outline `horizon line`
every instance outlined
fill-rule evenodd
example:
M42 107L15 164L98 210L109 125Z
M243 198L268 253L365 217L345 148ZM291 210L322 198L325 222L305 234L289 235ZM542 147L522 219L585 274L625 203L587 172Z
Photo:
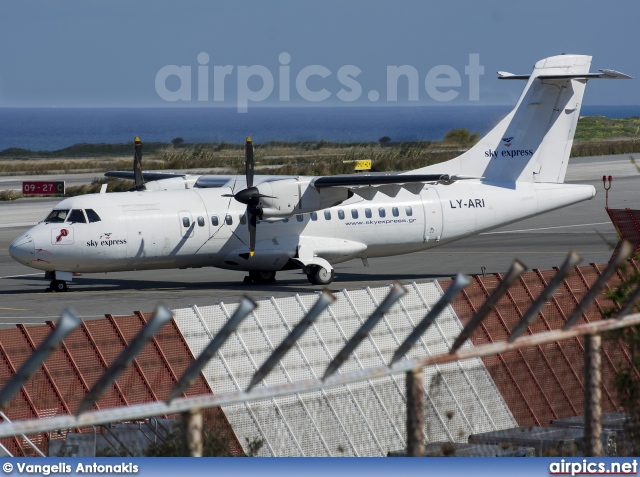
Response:
M318 104L288 104L252 105L248 110L255 109L329 109L380 108L455 108L468 107L472 108L481 107L513 107L513 104L500 103L484 104L426 104L404 103L402 104L353 104L349 105L337 104L324 105ZM236 105L197 105L193 106L183 105L157 105L121 106L99 105L94 105L36 106L4 106L0 105L0 109L114 109L203 109L238 110ZM640 107L640 104L582 104L582 107Z

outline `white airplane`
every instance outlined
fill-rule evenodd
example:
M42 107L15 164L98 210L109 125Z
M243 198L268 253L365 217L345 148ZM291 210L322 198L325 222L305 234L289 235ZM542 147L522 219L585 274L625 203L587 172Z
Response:
M427 249L595 197L594 186L563 184L586 83L590 78L619 79L631 77L612 70L589 73L591 57L582 55L558 55L537 62L530 76L499 72L500 80L526 80L526 86L513 110L477 144L458 157L442 163L399 174L359 174L321 177L253 176L253 145L247 138L246 176L183 175L166 173L141 173L141 144L136 142L134 172L110 172L105 175L135 179L135 188L130 192L86 195L65 199L41 222L17 238L9 247L10 256L24 265L44 271L53 291L66 291L74 273L109 272L137 270L212 267L247 271L254 282L273 281L277 270L302 269L312 284L328 284L334 279L334 264L360 257L366 266L369 258L398 255Z

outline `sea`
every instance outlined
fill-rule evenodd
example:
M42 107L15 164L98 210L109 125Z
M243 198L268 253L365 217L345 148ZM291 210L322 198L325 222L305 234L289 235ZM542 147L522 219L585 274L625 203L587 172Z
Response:
M251 107L247 113L238 113L235 108L45 108L0 108L0 151L10 148L21 148L36 151L53 151L81 143L106 144L131 143L136 135L144 142L169 142L179 137L188 143L242 143L249 134L257 145L272 141L300 142L304 141L355 142L374 142L387 135L393 142L441 140L450 129L463 128L484 135L509 112L512 106L438 106L332 107ZM640 116L640 105L634 106L582 106L582 116L600 115L612 118Z

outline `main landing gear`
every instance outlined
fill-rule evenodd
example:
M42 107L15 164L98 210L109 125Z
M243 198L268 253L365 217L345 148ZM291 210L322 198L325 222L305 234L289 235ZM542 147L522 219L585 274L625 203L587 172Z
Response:
M307 277L310 283L314 285L328 285L333 281L334 277L334 271L332 268L330 271L318 265L311 265L307 274Z
M334 280L335 274L334 269L328 270L319 265L311 265L302 269L305 272L310 283L314 285L329 285ZM249 275L244 278L243 283L248 284L254 283L259 284L271 283L275 282L276 271L249 271ZM52 289L54 288L52 281Z
M261 284L266 283L275 282L276 271L249 271L249 276L244 278L244 283L254 283Z

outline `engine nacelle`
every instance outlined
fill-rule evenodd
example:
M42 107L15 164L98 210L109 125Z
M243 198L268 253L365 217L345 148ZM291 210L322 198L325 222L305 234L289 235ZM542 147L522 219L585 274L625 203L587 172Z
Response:
M339 204L353 195L347 188L330 188L316 189L310 186L310 178L288 178L279 180L271 180L255 185L261 194L270 197L261 197L259 206L262 210L262 220L269 221L283 220L297 214L307 213L324 209Z

